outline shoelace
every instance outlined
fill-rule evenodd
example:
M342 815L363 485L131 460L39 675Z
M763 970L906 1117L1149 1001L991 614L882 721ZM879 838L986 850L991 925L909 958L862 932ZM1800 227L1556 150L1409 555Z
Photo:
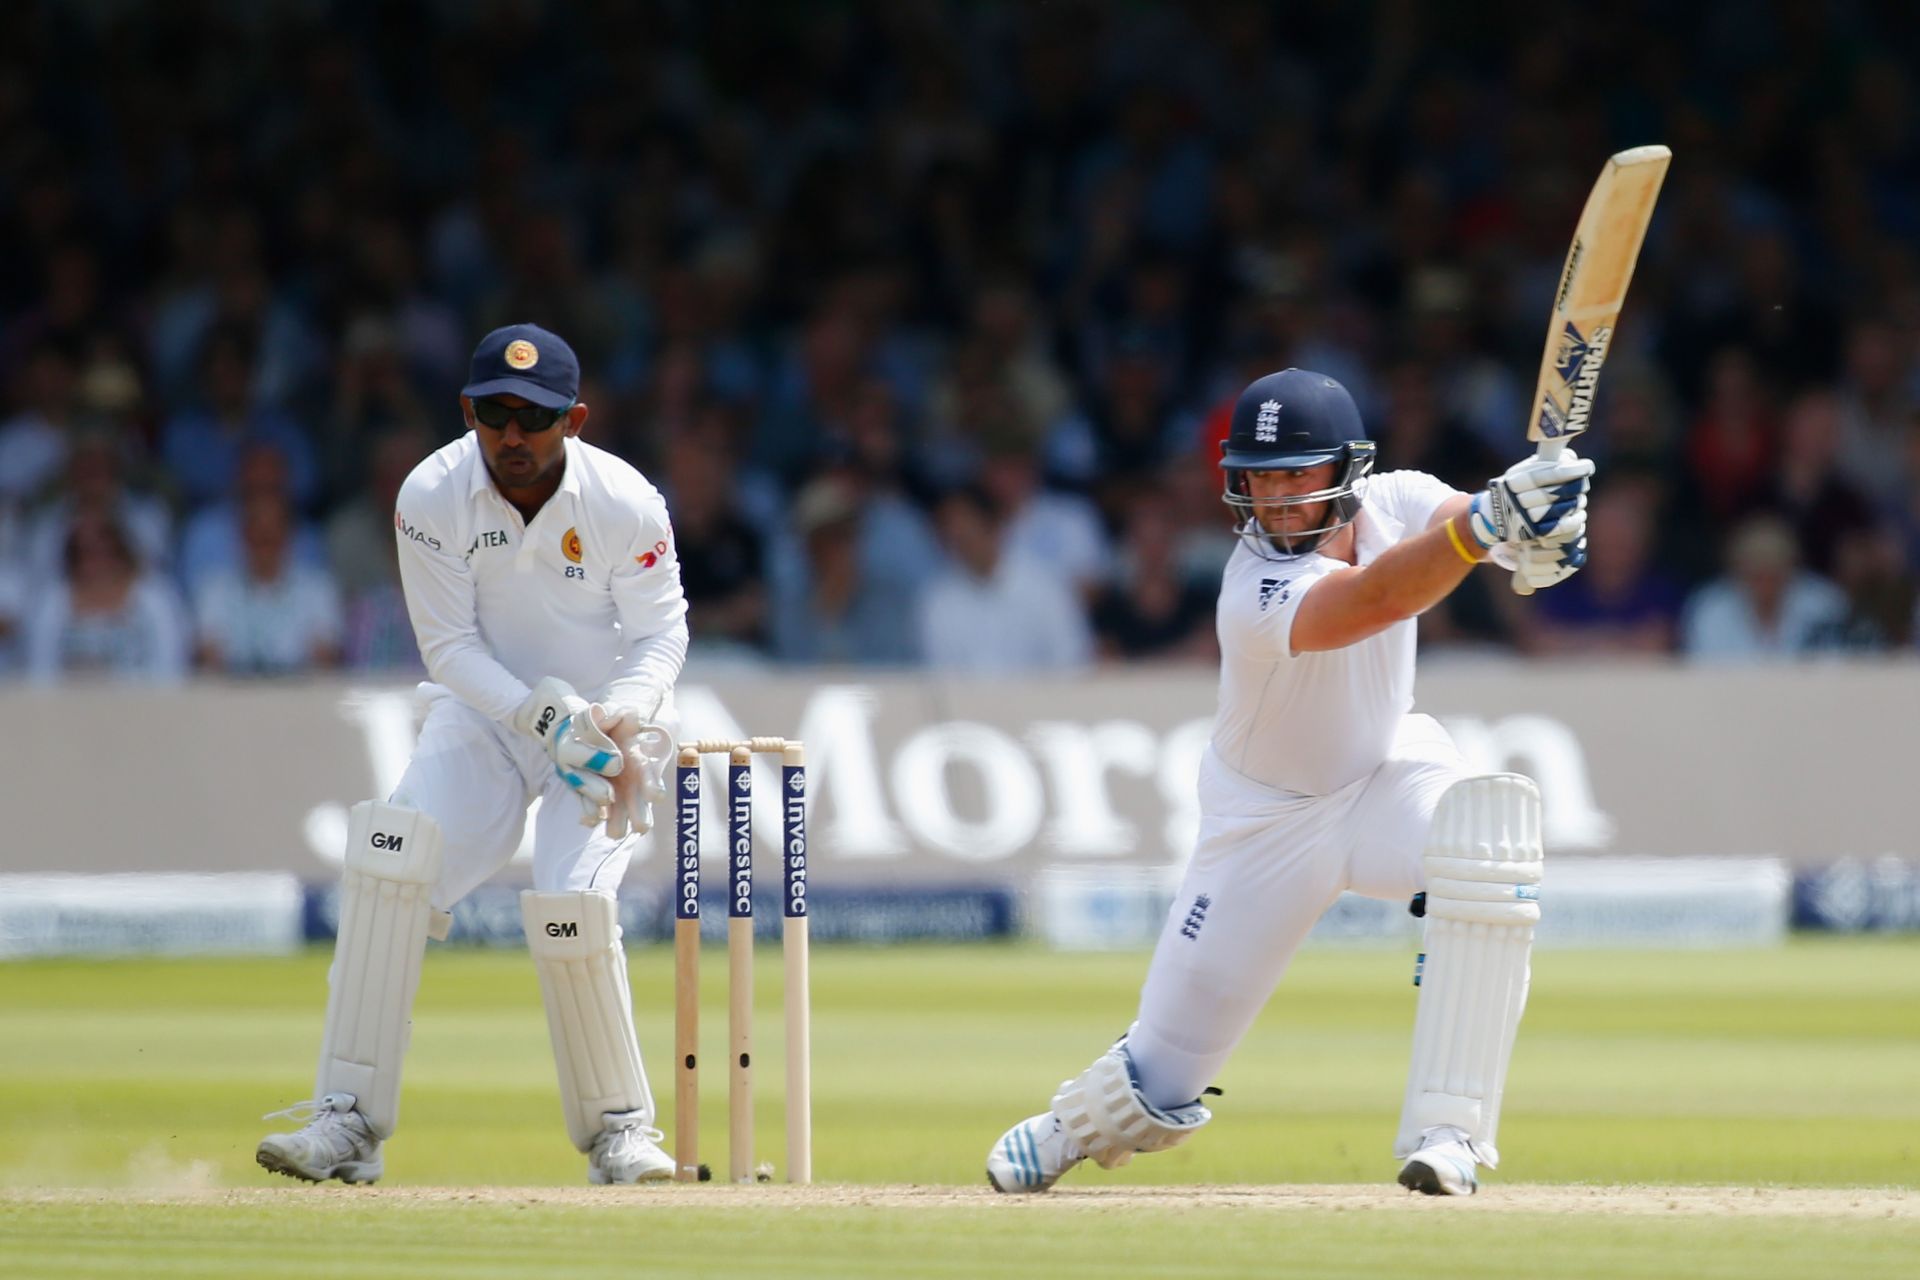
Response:
M635 1125L618 1129L610 1129L605 1132L610 1142L622 1134L632 1134L657 1144L664 1140L664 1132L656 1128Z
M294 1104L287 1108L267 1113L262 1116L263 1121L283 1118L290 1119L303 1126L319 1116L324 1111L331 1111L331 1107L323 1106L320 1101L309 1099Z

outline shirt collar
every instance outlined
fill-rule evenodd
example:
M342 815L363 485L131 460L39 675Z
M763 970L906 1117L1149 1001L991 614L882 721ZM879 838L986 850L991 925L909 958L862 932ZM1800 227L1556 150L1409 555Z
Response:
M468 492L469 500L476 499L483 494L491 493L502 501L506 500L493 481L475 431L470 430L468 434L473 438L473 463ZM582 493L579 476L585 464L577 438L569 437L563 441L566 464L561 483L555 495L566 493L577 501Z

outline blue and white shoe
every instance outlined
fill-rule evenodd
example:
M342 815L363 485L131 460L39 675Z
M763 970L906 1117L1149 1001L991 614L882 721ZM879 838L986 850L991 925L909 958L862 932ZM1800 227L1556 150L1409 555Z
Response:
M1421 1147L1407 1160L1398 1177L1398 1183L1410 1190L1429 1195L1465 1196L1474 1194L1477 1189L1477 1173L1478 1155L1464 1131L1454 1126L1439 1126L1423 1133Z
M1066 1173L1086 1159L1084 1151L1066 1131L1052 1111L1047 1111L1023 1121L1007 1131L991 1150L987 1163L987 1177L995 1190L1004 1193L1034 1193L1047 1191Z

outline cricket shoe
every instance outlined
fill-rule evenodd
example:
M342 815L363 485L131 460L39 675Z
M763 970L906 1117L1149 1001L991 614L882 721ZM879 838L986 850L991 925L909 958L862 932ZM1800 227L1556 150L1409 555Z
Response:
M625 1185L670 1179L675 1171L674 1159L658 1145L663 1136L660 1130L646 1126L641 1112L615 1113L605 1113L606 1127L595 1140L589 1154L589 1182L594 1185Z
M992 1148L987 1164L987 1177L995 1190L1004 1193L1034 1193L1047 1191L1065 1174L1088 1157L1051 1110L1030 1118L1011 1128Z
M376 1182L383 1174L382 1143L355 1107L356 1097L349 1093L331 1093L314 1102L308 1101L263 1117L269 1119L284 1117L305 1121L296 1132L269 1135L257 1146L256 1161L264 1169L315 1183L336 1178L349 1184Z
M1427 1195L1467 1196L1477 1191L1477 1173L1478 1155L1464 1131L1454 1126L1439 1126L1425 1131L1420 1148L1410 1157L1398 1176L1399 1185Z

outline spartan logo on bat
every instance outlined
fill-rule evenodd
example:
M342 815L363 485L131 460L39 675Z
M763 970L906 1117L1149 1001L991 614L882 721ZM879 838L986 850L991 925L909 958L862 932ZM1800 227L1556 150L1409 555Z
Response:
M1555 362L1556 373L1563 383L1571 385L1578 379L1585 364L1597 349L1579 330L1572 322L1566 322L1556 353Z

